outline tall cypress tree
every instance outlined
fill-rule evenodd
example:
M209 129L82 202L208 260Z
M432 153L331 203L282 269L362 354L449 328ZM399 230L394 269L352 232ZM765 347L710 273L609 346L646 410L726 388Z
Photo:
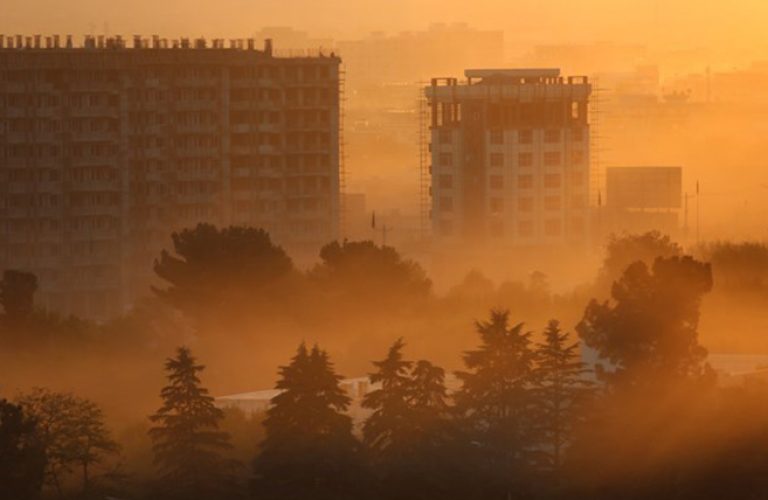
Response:
M492 311L490 321L477 323L476 327L481 339L481 345L475 350L465 352L464 361L468 371L456 373L462 382L462 387L456 394L456 409L463 418L468 439L473 445L472 452L477 454L477 469L470 474L483 481L484 487L508 495L520 486L520 480L526 475L531 449L536 443L536 437L533 414L535 400L532 388L534 377L534 355L530 345L530 332L524 332L522 323L509 327L509 311Z
M273 398L264 423L266 435L254 464L253 490L256 496L274 498L342 498L352 493L350 481L357 477L357 443L352 434L352 420L345 412L349 407L350 399L340 386L341 377L335 373L326 353L315 346L309 351L303 343L289 365L280 368L280 379L276 386L281 392Z
M591 391L591 383L584 375L589 371L579 359L578 342L569 343L570 333L561 331L559 321L551 320L544 332L544 342L536 347L537 374L536 381L538 412L538 418L546 463L545 467L557 471L561 468L563 451L569 442L573 428L581 418L584 405Z
M413 444L413 438L408 427L412 424L412 412L409 400L411 383L409 371L412 363L404 360L401 352L404 345L402 337L391 346L385 359L373 363L377 370L369 375L371 384L380 384L379 388L365 395L362 406L373 411L363 425L363 441L370 453L372 460L385 468L401 461L409 452Z
M222 411L214 405L214 400L201 384L198 374L204 370L204 366L197 363L187 347L179 347L175 358L167 359L165 367L169 384L161 390L163 405L150 419L156 425L148 431L153 442L155 461L162 473L160 484L161 494L171 498L218 498L233 494L235 462L224 458L221 454L230 447L228 434L219 430L219 425L224 415Z

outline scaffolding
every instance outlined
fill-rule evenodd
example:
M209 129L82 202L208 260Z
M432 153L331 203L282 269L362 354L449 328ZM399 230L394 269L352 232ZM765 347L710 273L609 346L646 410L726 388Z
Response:
M604 220L603 214L605 202L605 163L603 155L607 150L602 141L607 138L602 134L602 125L606 112L605 106L608 100L609 90L601 85L599 77L592 77L592 97L589 104L590 148L590 204L597 209L596 217L597 227L592 232L594 241L602 244Z
M338 154L339 176L339 197L338 206L339 213L338 218L339 234L340 240L344 241L347 237L347 214L346 191L346 175L345 148L344 133L345 111L346 94L345 93L345 66L341 65L339 69L339 104L338 135L339 149Z
M427 82L418 82L417 87L418 137L419 155L418 173L419 177L419 236L421 240L426 240L429 234L431 205L430 194L430 146L429 142L430 138L430 124L429 108L424 89Z

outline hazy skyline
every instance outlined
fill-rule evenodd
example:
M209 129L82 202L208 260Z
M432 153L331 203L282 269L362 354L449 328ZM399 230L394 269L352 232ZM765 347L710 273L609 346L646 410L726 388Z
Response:
M290 26L310 31L313 35L340 38L356 38L377 30L392 32L423 29L431 23L463 22L479 28L505 30L510 44L544 41L572 41L607 40L648 44L652 47L660 45L676 48L696 46L714 49L744 47L756 44L763 46L762 30L768 15L768 3L754 0L736 0L723 7L722 2L679 0L663 2L656 0L586 0L577 7L565 0L519 0L515 2L496 0L482 0L468 4L454 0L367 0L351 3L340 0L288 0L280 3L254 0L192 0L185 2L151 2L147 0L108 3L94 0L78 0L65 3L47 0L32 2L7 0L0 21L0 33L131 33L224 37L247 36L263 26Z

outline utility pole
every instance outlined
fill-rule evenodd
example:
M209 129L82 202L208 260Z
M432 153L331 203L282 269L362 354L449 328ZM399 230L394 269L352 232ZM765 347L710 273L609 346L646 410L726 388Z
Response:
M696 185L696 217L697 215L696 224L696 238L697 246L701 245L700 244L700 187L698 179Z
M688 218L689 212L689 204L688 206L689 196L687 192L684 195L684 237L687 246L689 234L689 222Z

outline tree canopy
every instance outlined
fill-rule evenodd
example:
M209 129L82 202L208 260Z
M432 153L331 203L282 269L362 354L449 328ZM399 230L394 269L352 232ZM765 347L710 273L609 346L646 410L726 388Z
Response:
M338 498L354 493L349 489L350 481L356 480L355 473L359 463L357 444L352 434L352 420L346 413L351 401L340 386L341 377L335 373L327 354L315 345L310 351L302 343L289 364L280 368L280 378L275 388L281 392L272 399L264 424L266 435L254 464L253 491L258 496L272 498Z
M31 315L34 310L34 295L38 287L38 282L37 278L34 274L27 272L15 270L7 270L3 272L2 280L0 280L0 302L4 308L5 316L10 322L17 322Z
M710 265L685 257L656 258L651 270L642 260L630 265L612 288L612 300L600 303L594 300L590 302L577 329L585 344L596 351L602 360L609 364L600 372L604 378L617 382L625 381L631 385L639 384L645 378L654 384L657 376L666 379L677 377L701 377L708 373L706 362L707 351L698 342L699 309L702 296L712 289L712 277Z
M166 360L165 367L169 384L160 391L163 403L160 409L149 418L154 425L149 431L155 455L155 462L161 472L160 490L162 494L171 498L208 498L213 499L229 494L236 488L233 472L237 465L234 461L224 457L222 453L230 448L229 436L218 428L224 416L223 411L215 406L213 399L202 385L198 374L204 370L204 366L197 363L188 348L179 347L175 357Z
M38 434L36 420L24 412L20 405L13 404L2 398L0 402L0 498L16 500L34 500L40 497L45 475L46 461L45 449Z
M420 265L410 259L403 259L394 248L387 246L378 246L371 241L360 241L352 242L344 241L343 243L333 242L323 247L320 252L321 263L314 269L312 275L332 290L356 301L370 301L375 305L393 300L427 296L431 289L431 282Z
M119 448L106 426L102 410L93 402L68 393L53 392L45 389L37 389L21 397L20 404L26 413L35 419L37 434L46 456L46 480L57 492L60 497L64 494L68 477L79 471L82 494L87 494L92 488L95 480L93 467L104 462L108 457L117 453Z
M272 242L268 233L262 229L238 226L232 226L220 229L208 224L199 224L193 229L185 229L172 235L173 253L164 250L154 264L155 273L168 284L167 289L156 288L155 292L168 303L196 317L203 311L231 305L231 301L242 301L246 299L252 305L256 294L264 294L266 289L294 271L293 262L283 249Z
M530 449L536 442L534 419L534 410L535 401L532 386L534 379L534 353L531 347L530 332L525 331L523 323L509 326L509 311L493 310L489 320L475 323L481 340L479 348L464 353L464 363L467 370L456 373L463 385L455 396L457 411L462 415L468 426L468 431L487 469L476 474L488 473L490 478L501 480L500 484L487 486L505 491L516 488L521 476L515 477L512 471L524 475L526 466L530 461Z

